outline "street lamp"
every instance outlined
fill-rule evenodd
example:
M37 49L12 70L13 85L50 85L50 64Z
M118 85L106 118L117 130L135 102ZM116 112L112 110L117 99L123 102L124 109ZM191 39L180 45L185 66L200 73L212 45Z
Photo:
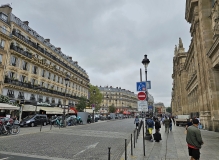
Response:
M69 81L68 75L65 79L65 83L66 87L65 92L65 100L64 107L63 114L62 118L63 126L65 126L65 121L64 123L65 119L65 108L67 100L66 94L67 90L67 86Z
M146 81L145 82L147 83L147 68L150 62L148 58L147 59L147 55L144 55L144 59L142 61L143 66L144 64L145 70L145 79ZM148 127L147 123L145 124L146 126L146 135L145 139L150 140L151 139L151 135L149 134ZM146 88L146 96L147 94L147 86ZM147 95L146 102L148 97ZM147 117L146 120L145 122L147 122Z
M93 104L94 106L92 106L93 108L93 124L94 122L94 112L95 108L94 107L95 105L96 108L95 104ZM93 91L94 97L95 97L96 92L95 88ZM94 98L94 100L95 100L95 99Z

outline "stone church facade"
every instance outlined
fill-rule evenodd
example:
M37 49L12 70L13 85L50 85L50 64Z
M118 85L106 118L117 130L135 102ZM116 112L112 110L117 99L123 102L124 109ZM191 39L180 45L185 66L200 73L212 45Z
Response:
M219 0L186 0L185 20L191 24L190 32L192 39L189 48L187 52L184 51L183 44L181 38L179 41L179 45L175 47L175 51L173 61L173 72L172 76L173 80L172 97L171 103L172 111L172 115L189 114L193 117L199 117L204 128L208 130L219 131Z

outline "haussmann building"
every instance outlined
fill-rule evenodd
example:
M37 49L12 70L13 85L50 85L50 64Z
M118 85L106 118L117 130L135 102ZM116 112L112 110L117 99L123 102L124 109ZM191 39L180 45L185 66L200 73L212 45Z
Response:
M46 114L63 114L63 106L68 107L68 113L70 106L75 106L78 102L81 96L88 98L89 78L85 70L75 61L71 57L66 55L62 52L60 47L56 47L50 43L50 39L44 38L33 29L28 26L29 21L22 21L12 13L12 8L8 5L2 5L0 8L0 79L0 92L1 96L8 96L10 102L22 101L24 103L21 108L24 114L25 112L43 112ZM12 114L12 110L5 108L0 105L0 111L1 115L8 114ZM75 114L75 111L71 112Z

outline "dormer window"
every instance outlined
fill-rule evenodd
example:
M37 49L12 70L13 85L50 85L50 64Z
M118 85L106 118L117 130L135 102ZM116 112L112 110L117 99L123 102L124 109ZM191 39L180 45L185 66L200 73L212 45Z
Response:
M3 21L7 22L8 18L8 16L3 13L0 13L0 16Z

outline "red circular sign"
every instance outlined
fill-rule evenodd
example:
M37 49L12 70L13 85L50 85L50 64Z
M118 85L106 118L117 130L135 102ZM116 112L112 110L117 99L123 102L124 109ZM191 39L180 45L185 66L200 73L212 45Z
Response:
M139 92L138 95L138 99L142 101L146 99L146 93L144 92Z

